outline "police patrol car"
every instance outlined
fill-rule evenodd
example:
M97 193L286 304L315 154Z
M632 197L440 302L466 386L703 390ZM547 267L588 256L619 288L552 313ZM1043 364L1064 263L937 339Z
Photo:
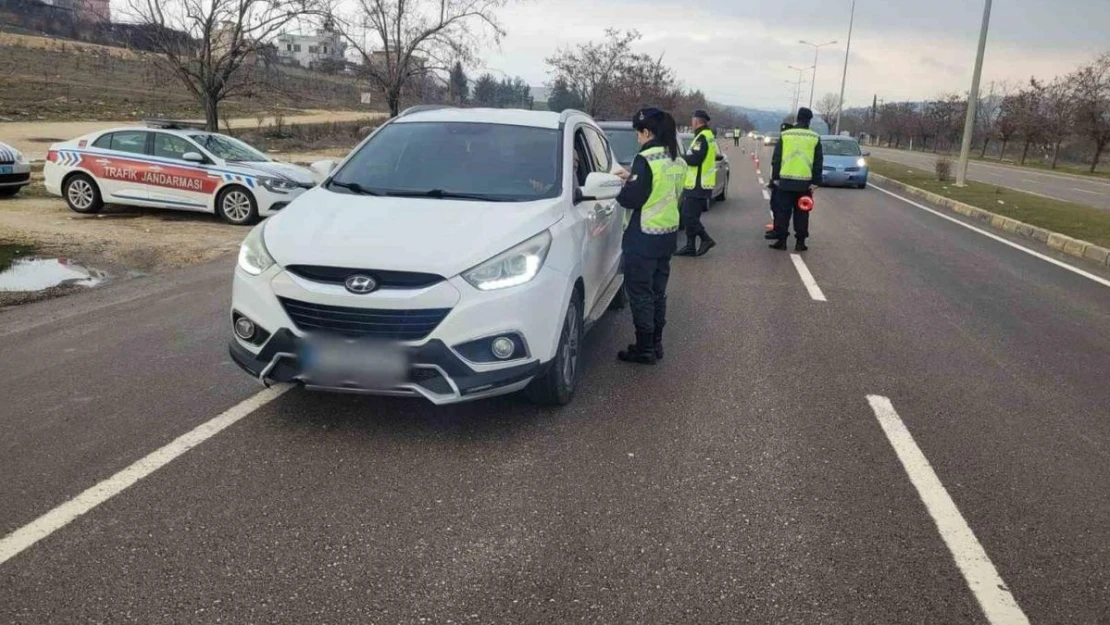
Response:
M30 184L30 164L24 155L14 148L0 141L0 198L15 195L23 186Z
M50 147L44 169L47 192L64 197L70 209L79 213L97 213L106 203L210 212L235 225L251 225L260 217L274 214L316 183L310 170L295 165L277 162L240 140L183 123L166 120L149 120L146 127L117 128L89 134Z

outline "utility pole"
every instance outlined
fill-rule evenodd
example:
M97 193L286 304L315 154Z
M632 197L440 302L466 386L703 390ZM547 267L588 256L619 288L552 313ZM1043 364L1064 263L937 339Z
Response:
M801 39L798 43L811 46L815 48L814 63L812 67L813 73L812 77L811 90L809 102L809 108L813 107L814 92L816 81L816 73L818 58L818 54L821 47L837 44L836 40L820 44L814 44Z
M991 10L991 0L985 0L983 16L975 66L969 96L961 149L956 175L956 186L961 187L966 186L966 178L971 145L975 122L980 82Z
M839 100L835 125L834 135L840 135L840 125L844 102L844 97L851 42L854 19L854 11L856 0L852 0L849 27L843 71Z
M791 65L789 68L798 72L797 85L792 114L796 114L799 107L800 95L800 88L804 81L802 76L803 72L807 71L815 68L809 67L799 67Z

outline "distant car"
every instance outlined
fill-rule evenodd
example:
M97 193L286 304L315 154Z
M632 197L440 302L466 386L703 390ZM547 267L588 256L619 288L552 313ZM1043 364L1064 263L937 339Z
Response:
M10 197L18 193L20 189L30 183L30 163L22 153L14 148L0 141L0 197Z
M823 168L822 177L824 186L853 186L860 189L866 188L869 170L866 158L870 153L862 151L857 140L849 137L830 135L822 135L821 140L823 159Z
M776 132L772 132L774 133L769 133L763 137L763 146L772 146L778 143L780 138L780 133Z
M716 161L717 172L713 198L716 201L723 201L726 199L730 173L730 166L728 158L724 151L718 146ZM684 151L688 150L694 138L695 134L683 132L678 135L679 145L680 149Z
M47 192L64 197L71 210L80 213L97 213L106 203L210 212L235 225L250 225L261 217L275 214L315 184L314 172L302 167L274 161L260 151L233 137L167 122L144 127L119 128L91 133L73 140L51 145L44 170Z
M621 121L602 121L597 124L604 132L609 142L617 162L626 169L630 168L635 156L639 153L640 147L636 138L636 132L631 122Z

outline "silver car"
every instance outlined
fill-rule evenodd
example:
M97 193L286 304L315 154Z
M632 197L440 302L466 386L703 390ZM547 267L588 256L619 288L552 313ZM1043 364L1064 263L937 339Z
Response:
M718 144L717 150L716 163L717 172L716 177L716 184L714 189L713 198L716 201L724 201L727 196L727 191L729 183L730 167L727 155L726 155ZM679 133L678 137L681 150L688 150L694 138L694 133Z

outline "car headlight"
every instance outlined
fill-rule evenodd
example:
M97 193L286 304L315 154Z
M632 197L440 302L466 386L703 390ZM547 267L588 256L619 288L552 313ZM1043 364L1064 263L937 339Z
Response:
M250 275L257 276L264 272L276 263L268 252L263 241L263 230L267 222L263 222L251 230L241 245L238 260L238 266Z
M475 288L484 291L496 290L525 284L535 278L544 263L552 242L552 236L547 230L518 245L463 273L462 277Z
M17 163L25 164L29 163L29 161L26 156L26 155L22 153L17 151L15 154L15 159Z
M259 181L265 188L273 192L280 193L286 193L298 189L299 185L295 182L289 180L277 178L260 178Z
M867 163L865 159L863 158L859 158L856 163L858 167L866 167Z

